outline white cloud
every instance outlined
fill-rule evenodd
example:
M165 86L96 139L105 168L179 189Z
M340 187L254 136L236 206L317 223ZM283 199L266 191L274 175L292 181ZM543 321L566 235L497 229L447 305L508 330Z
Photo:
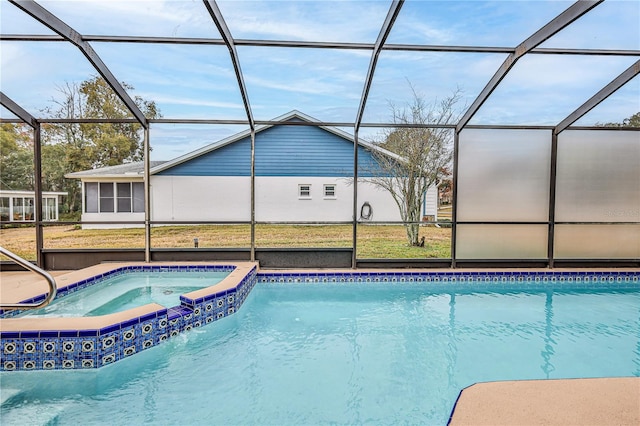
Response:
M622 57L551 55L535 55L531 54L521 59L510 72L503 83L504 87L510 86L543 90L550 88L556 88L563 90L594 85L604 85L637 60L636 58Z
M225 102L202 99L198 99L183 97L178 97L160 93L146 92L142 92L138 94L146 99L151 99L160 104L193 106L196 107L202 106L215 108L236 109L245 109L240 100L237 102Z
M258 2L236 1L220 1L220 8L234 38L251 38L262 37L270 39L317 41L374 42L388 10L390 3L382 2L321 1L317 2Z
M558 63L551 63L548 59L534 60L511 72L482 107L472 123L487 123L555 125L603 88L630 64L625 64L623 60L613 60L605 58L584 57L574 61L565 61ZM640 99L637 87L630 86L626 89L635 92L636 100ZM617 122L630 115L630 113L618 118ZM637 107L640 102L636 102Z
M58 88L62 86L67 82L82 81L92 76L96 72L76 48L70 45L65 45L54 43L39 44L26 42L10 43L3 42L0 57L0 84L4 93L33 115L40 116L39 111L50 105L50 100L60 95Z
M196 37L200 36L219 37L219 33L205 9L201 1L154 1L140 0L130 1L122 0L96 1L90 0L54 1L42 0L42 6L54 13L74 29L84 34L112 34Z
M262 88L275 89L279 91L312 94L322 94L334 92L340 88L340 86L313 78L304 78L297 81L288 81L278 82L272 78L248 77L246 81L249 87L254 86L258 86Z
M602 3L572 24L544 43L541 47L590 48L621 49L640 49L640 1L630 1L610 0Z
M147 44L93 43L94 47L118 80L131 84L137 89L134 93L156 102L166 117L199 117L236 118L243 114L236 77L225 46L184 46ZM353 120L360 98L371 53L365 50L336 50L239 47L238 51L252 106L264 118L271 118L295 108L316 112L320 119L343 121ZM484 120L495 122L551 120L580 104L616 76L637 58L526 55L511 71L479 113ZM572 3L568 2L477 1L459 2L406 1L388 42L511 45L519 43ZM357 2L299 1L227 1L219 3L232 34L238 38L265 38L323 41L374 42L388 10L390 1ZM505 55L447 53L385 52L380 57L369 99L365 120L388 119L387 100L401 102L410 96L407 79L424 95L443 98L458 86L463 88L466 102L471 103L500 65ZM217 30L201 1L43 1L42 4L79 31L89 34L128 34L169 36L218 37ZM42 108L56 92L56 85L83 80L97 73L74 46L61 43L20 43L2 41L2 90L30 110ZM639 2L607 1L550 40L547 44L562 47L587 47L640 48ZM2 30L16 8L3 2Z

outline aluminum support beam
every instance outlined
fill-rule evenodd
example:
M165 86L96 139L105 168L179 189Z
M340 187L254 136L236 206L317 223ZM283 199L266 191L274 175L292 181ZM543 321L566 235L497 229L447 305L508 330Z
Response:
M210 38L171 37L135 36L101 35L83 35L83 40L89 42L158 44L207 45L225 46L225 40ZM333 49L342 50L373 50L375 45L371 43L297 41L293 40L274 40L234 39L234 45L239 46L297 48ZM381 47L383 51L444 52L463 53L485 53L508 54L514 51L514 47L486 46L424 45L416 44L392 44L388 43ZM534 48L527 53L532 54L547 54L617 56L640 56L640 50L606 49L545 48ZM0 41L31 41L54 42L66 42L65 38L57 35L19 34L0 34Z
M148 127L144 129L143 153L144 169L144 201L145 211L144 215L145 239L145 262L147 263L151 262L151 223L150 178L150 130Z
M375 70L380 53L385 42L402 7L404 0L397 0L392 2L389 10L376 41L374 47L372 55L367 73L363 90L355 122L355 131L358 131L362 120L372 81Z
M555 241L555 222L556 200L557 165L558 139L558 135L555 133L551 133L551 150L550 177L549 198L548 243L547 247L548 267L553 269L555 265L554 259L555 255L555 249L554 245Z
M509 72L520 58L589 11L604 0L579 0L520 44L514 50L506 59L465 113L457 125L456 130L458 133L462 130Z
M43 267L44 263L42 250L44 245L43 231L42 184L41 131L41 126L37 119L30 114L2 92L0 92L0 102L1 104L33 129L33 149L34 171L34 199L36 254L36 262L39 267Z
M39 125L38 120L2 92L0 92L0 104L2 105L19 118L25 123L29 125L30 127L35 128Z
M458 206L458 188L457 188L459 164L459 140L460 136L457 130L454 134L453 170L452 173L452 216L451 253L451 264L452 268L456 268L457 256L457 238L458 212L457 214Z
M144 128L148 128L148 122L145 116L105 64L93 49L88 42L84 40L82 35L76 31L57 17L34 1L30 0L8 0L13 4L64 38L78 47L83 54L91 63L117 95L124 103L127 108Z
M358 215L357 201L358 199L358 187L357 183L358 179L358 155L359 133L357 129L354 133L354 161L353 180L354 178L353 187L353 200L352 223L352 254L351 267L355 270L357 267L357 237Z
M41 127L38 122L33 129L33 144L34 166L34 204L36 240L36 258L37 264L40 268L44 268L44 259L42 251L44 246L43 227L43 222L42 173L42 154L41 131Z
M203 0L204 4L228 48L238 83L245 110L249 121L250 130L255 131L255 123L249 101L248 95L245 84L234 40L221 12L214 0Z
M255 141L256 133L254 129L250 130L251 146L251 150L250 193L250 222L251 220L250 229L250 261L254 263L256 259L255 250L255 228L256 224L255 215L256 207L255 198L255 191L256 187L255 180Z
M632 65L577 109L567 117L554 128L554 134L559 134L576 121L586 114L604 100L640 73L640 59Z
M255 137L256 127L251 108L247 91L234 40L221 12L214 0L203 0L204 4L221 35L228 49L232 63L235 72L243 103L249 123L251 139L251 182L250 187L251 225L251 238L250 257L251 261L255 261Z
M357 263L357 236L358 214L357 201L358 203L358 150L359 132L374 73L381 50L390 32L404 2L404 0L397 0L392 2L390 8L376 40L366 77L360 102L354 126L354 138L353 199L353 213L352 218L353 222L352 229L352 268L356 269Z

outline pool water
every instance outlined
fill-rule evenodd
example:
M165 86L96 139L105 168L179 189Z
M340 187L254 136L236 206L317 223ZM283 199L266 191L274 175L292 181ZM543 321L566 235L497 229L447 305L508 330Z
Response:
M261 284L256 285L239 312L112 365L96 370L49 371L1 373L4 403L0 420L3 425L46 424L64 425L89 424L131 425L136 424L314 425L319 424L409 424L445 425L460 390L476 382L502 380L620 376L640 376L640 291L428 293L419 284Z
M220 271L200 272L144 272L136 271L115 276L82 290L57 299L50 305L35 311L27 312L28 316L68 317L73 316L98 316L118 312L151 303L157 303L166 307L171 307L180 305L179 295L217 284L230 273Z

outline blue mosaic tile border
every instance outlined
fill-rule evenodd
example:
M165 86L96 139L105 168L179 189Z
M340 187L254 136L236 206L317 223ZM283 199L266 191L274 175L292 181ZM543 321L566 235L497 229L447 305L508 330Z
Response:
M141 272L230 272L237 268L233 265L177 265L173 266L149 265L133 265L118 268L71 284L59 289L56 295L56 300L86 288L101 283L106 280L120 275ZM0 310L0 319L18 316L26 311L23 310L8 310L6 311ZM47 294L42 294L20 302L21 303L35 303L44 300Z
M362 284L373 283L419 283L425 285L425 289L434 291L495 290L502 290L509 289L522 291L544 289L640 289L640 271L580 271L576 272L532 271L480 272L453 271L449 272L354 272L349 271L336 273L329 272L309 273L295 273L279 272L259 273L258 278L258 283L305 283L309 284L320 283L358 283Z
M181 333L236 313L257 281L257 267L253 267L235 288L215 293L196 300L181 297L181 305L174 307L160 310L97 330L83 330L61 331L52 330L9 332L0 332L0 371L44 370L53 369L85 369L98 368L128 357L157 345ZM169 268L147 267L132 267L136 270L149 271L188 271L234 270L236 266L215 267L173 267ZM106 278L133 270L128 267L119 269L89 280L94 284Z
M239 309L256 284L303 283L307 284L332 283L363 285L370 283L418 283L429 291L463 291L577 289L640 289L640 272L633 271L573 272L538 271L488 272L339 272L299 273L278 272L258 273L254 266L236 287L193 299L183 295L179 306L160 310L97 330L0 332L0 370L90 369L113 363L147 349L181 333L205 325L234 313ZM68 287L68 293L102 281L106 278L136 270L147 271L211 271L213 267L191 266L161 267L154 266L136 266L121 268ZM235 266L222 266L231 270Z
M10 332L2 332L0 340L0 371L27 370L78 369L98 368L154 346L166 339L167 308L97 330L79 330L59 331L53 330Z

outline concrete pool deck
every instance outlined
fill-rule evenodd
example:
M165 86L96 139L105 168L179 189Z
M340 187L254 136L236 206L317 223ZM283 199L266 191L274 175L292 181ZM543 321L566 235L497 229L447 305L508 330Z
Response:
M513 381L481 383L473 385L463 390L457 402L449 424L457 426L470 425L640 425L640 377L621 378Z
M450 421L450 425L640 425L640 378L618 378L522 381L478 383L463 390L457 402ZM0 271L0 302L13 303L47 291L48 287L44 280L32 272L22 272ZM123 265L119 263L108 263L77 271L51 271L60 287L111 270ZM161 263L174 265L200 263L198 262L181 262L179 263Z

